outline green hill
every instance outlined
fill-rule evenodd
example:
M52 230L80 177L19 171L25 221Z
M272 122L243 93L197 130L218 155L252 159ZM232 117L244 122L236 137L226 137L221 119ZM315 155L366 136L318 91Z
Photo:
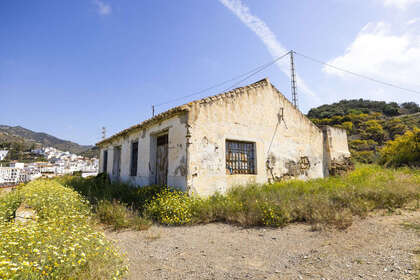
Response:
M349 145L353 158L361 162L370 163L376 161L377 157L377 152L383 145L386 141L393 140L398 136L415 127L420 127L420 107L415 102L410 102L399 104L393 102L387 103L383 101L374 101L359 99L357 100L343 100L339 102L327 105L323 105L312 109L308 112L308 116L316 125L329 125L346 129L349 137Z
M37 132L18 126L14 126L0 125L0 149L8 149L9 151L8 160L19 160L26 161L39 160L39 158L29 152L33 149L43 147L52 147L64 151L68 151L75 154L83 155L89 157L95 157L98 153L94 146L82 145L69 141L60 139L46 133Z

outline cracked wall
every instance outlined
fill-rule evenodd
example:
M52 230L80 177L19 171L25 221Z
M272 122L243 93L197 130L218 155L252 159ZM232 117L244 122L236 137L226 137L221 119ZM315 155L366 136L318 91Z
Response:
M224 193L233 186L251 183L265 183L290 178L297 178L302 179L323 177L323 143L322 132L300 112L265 79L258 86L245 88L222 96L206 99L199 103L192 104L188 119L191 132L188 150L188 165L190 172L187 176L187 184L190 192L202 195L209 195L217 191ZM257 174L227 174L225 156L225 140L231 140L255 142L256 152L256 166Z
M300 179L319 178L337 173L350 163L347 142L347 136L344 130L329 127L322 130L316 126L290 103L268 80L268 79L226 93L187 104L187 111L130 132L123 136L118 137L101 145L100 166L103 166L103 151L108 148L108 173L112 175L113 161L113 147L121 145L121 175L119 179L139 185L147 185L154 184L156 175L155 168L156 137L163 133L168 133L168 185L196 194L206 196L218 192L224 193L235 185L273 182L295 178ZM229 174L226 165L226 140L253 142L255 150L255 164L256 174ZM130 144L134 141L139 141L138 169L137 176L129 176L130 168Z
M344 129L328 126L322 126L323 135L324 143L324 172L325 176L332 175L340 175L348 171L354 169L354 165L351 160L351 156L348 147L347 133Z
M124 137L120 137L101 147L100 160L100 167L103 167L103 150L108 149L108 158L107 171L113 180L120 180L141 186L155 184L156 174L155 144L156 136L167 133L168 135L168 185L184 190L186 189L186 175L187 171L186 148L186 139L187 129L186 125L187 113L183 113L159 122L141 130L133 131ZM139 141L138 164L137 176L130 176L131 146L131 142ZM121 175L118 179L112 176L113 158L113 150L115 146L121 146Z

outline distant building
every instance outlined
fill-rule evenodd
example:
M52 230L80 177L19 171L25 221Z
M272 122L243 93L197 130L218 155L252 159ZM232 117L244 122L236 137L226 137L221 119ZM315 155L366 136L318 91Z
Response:
M0 185L13 185L29 181L29 177L25 170L21 168L7 167L0 167Z
M3 160L4 160L8 153L8 150L0 150L0 161Z
M10 167L19 169L23 169L24 167L24 163L16 162L12 162L11 164L10 162Z

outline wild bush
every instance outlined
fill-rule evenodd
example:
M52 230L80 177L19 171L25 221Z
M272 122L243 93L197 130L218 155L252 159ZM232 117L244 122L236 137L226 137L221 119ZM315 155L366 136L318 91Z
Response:
M66 186L70 187L85 197L95 206L99 201L113 201L115 200L135 209L141 214L149 201L150 201L159 193L165 189L166 187L154 185L142 187L138 187L128 183L120 182L115 182L111 183L107 175L102 173L96 177L86 178L71 176L67 176L59 178L59 182Z
M355 162L363 163L367 164L376 163L378 159L378 155L373 151L367 150L363 150L361 151L350 149L351 155L352 160L357 161Z
M392 141L388 141L384 147L380 151L380 163L386 166L398 167L406 165L409 166L420 166L420 129L415 127L412 131L408 131L403 135L398 137Z
M12 192L8 194L0 197L0 223L5 222L12 220L15 216L15 212L18 207L20 206L22 199L21 195L17 192Z
M176 190L166 189L156 195L156 197L148 203L145 209L145 216L150 218L160 223L170 225L180 225L184 224L191 223L193 217L192 212L193 207L191 205L200 199L188 196L186 193Z
M138 230L143 230L148 229L151 225L149 221L140 216L138 212L115 200L113 201L101 200L95 207L95 213L101 223L107 225L111 226L114 230L118 230L126 228L130 228Z
M0 221L0 275L0 279L122 279L128 269L119 253L103 235L94 228L89 204L79 194L51 180L37 180L4 197L7 200L16 201L17 194L25 205L34 209L37 215L36 219L29 221L24 225L17 221ZM16 208L15 203L10 202L11 207L6 212Z

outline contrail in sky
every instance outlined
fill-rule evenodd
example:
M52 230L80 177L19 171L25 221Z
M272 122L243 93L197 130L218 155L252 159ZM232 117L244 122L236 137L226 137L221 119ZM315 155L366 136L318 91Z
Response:
M252 14L247 6L243 4L241 0L219 0L222 4L230 10L250 29L259 37L273 57L279 57L289 51L278 41L274 33L270 29L264 21L257 17ZM318 99L318 96L310 89L299 75L297 76L298 87L304 92ZM278 67L290 78L290 68L289 64L287 60L283 59L277 62Z

